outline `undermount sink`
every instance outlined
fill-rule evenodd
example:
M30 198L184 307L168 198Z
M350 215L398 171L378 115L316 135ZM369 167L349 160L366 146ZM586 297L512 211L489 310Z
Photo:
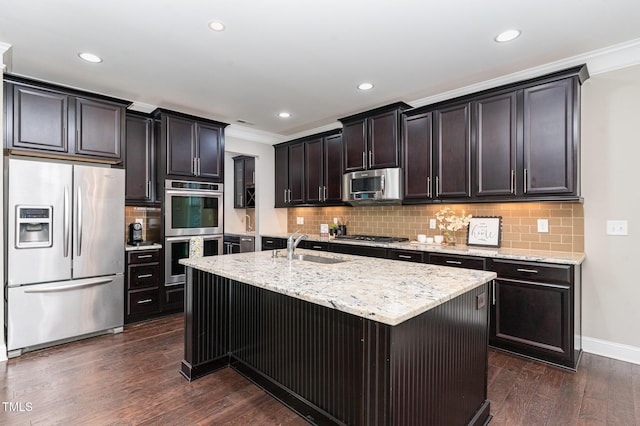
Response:
M335 258L325 257L306 254L300 254L298 255L294 255L294 259L297 260L309 261L310 262L326 264L333 264L345 262L346 260Z

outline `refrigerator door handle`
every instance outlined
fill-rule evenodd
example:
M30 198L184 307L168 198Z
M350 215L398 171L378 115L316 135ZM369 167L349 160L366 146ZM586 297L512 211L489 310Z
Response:
M114 279L100 279L88 282L84 282L75 284L44 288L42 289L25 289L23 293L45 293L61 291L83 288L93 286L111 283Z
M81 189L82 188L78 187L77 192L77 256L80 257L82 248L82 236L83 232L82 228L83 218L83 211L82 194Z
M63 245L64 257L68 257L69 255L70 226L70 222L71 218L70 216L69 195L69 188L65 186L64 193L63 220Z

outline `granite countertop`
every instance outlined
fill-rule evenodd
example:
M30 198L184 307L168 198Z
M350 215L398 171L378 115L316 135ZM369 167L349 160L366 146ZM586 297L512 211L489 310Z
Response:
M274 258L271 251L256 252L198 258L182 259L179 263L193 268L276 292L393 326L422 313L495 278L497 274L489 272L382 259L297 249L295 253L346 260L342 263L324 264L299 260L287 261L286 250L278 251L278 256Z
M421 244L416 241L412 241L397 243L380 243L357 240L343 240L334 238L320 237L319 235L308 234L307 239L311 241L321 241L342 244L373 246L405 250L410 250L449 254L476 256L491 258L544 262L560 264L579 265L584 261L586 257L584 253L537 250L531 250L507 248L493 248L473 247L459 244L455 246L440 245L434 244ZM272 234L262 234L261 237L287 238L289 234L270 233Z
M146 245L133 245L125 244L125 251L135 251L142 250L161 249L162 245L158 243L152 243L154 244Z

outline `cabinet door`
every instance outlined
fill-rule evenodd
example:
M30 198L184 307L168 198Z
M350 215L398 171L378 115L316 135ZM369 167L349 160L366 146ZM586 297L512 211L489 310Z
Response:
M201 123L197 123L197 155L198 159L197 170L197 176L219 180L223 180L223 139L222 134L223 130L220 127Z
M305 156L305 166L306 178L305 183L306 201L309 203L320 204L324 199L324 183L323 174L324 166L323 162L324 158L324 147L323 138L317 138L304 142Z
M343 143L341 134L324 137L324 182L325 188L324 201L335 203L342 201L342 187L343 165Z
M79 98L76 101L76 127L75 154L103 157L117 159L121 159L121 151L123 136L122 132L125 113L124 107L103 102Z
M13 89L13 136L10 142L12 148L22 148L51 151L65 153L68 149L68 96L64 94L16 85ZM7 88L12 87L7 84Z
M288 195L288 172L289 163L288 156L288 146L276 146L275 148L275 207L287 207Z
M410 199L429 200L433 198L432 167L432 114L431 112L409 117L405 116L403 120L404 156L404 199Z
M494 307L491 320L492 324L490 337L491 343L501 347L510 346L525 350L518 352L527 354L526 350L532 350L536 353L530 355L544 354L560 358L571 358L571 339L573 339L573 332L570 328L571 297L570 286L539 283L505 279L495 279Z
M436 163L436 177L435 188L436 196L440 198L462 198L470 196L470 123L469 104L461 105L437 111L436 116L436 135L435 139Z
M399 167L399 131L398 127L399 119L399 113L395 110L370 117L368 120L369 135L368 142L368 149L366 161L368 168L375 169L382 168Z
M186 176L194 176L195 143L195 124L193 121L169 116L166 116L166 140L167 162L166 166L168 175Z
M131 116L126 116L126 152L125 156L126 174L126 184L125 197L127 201L131 201L150 202L154 200L153 190L154 182L152 175L152 161L153 157L152 142L152 127L153 123L150 118Z
M368 151L367 146L367 121L363 119L352 122L343 124L344 167L344 172L351 172L365 169L367 160L365 154Z
M305 202L305 172L304 167L305 165L304 144L301 143L297 144L289 145L289 162L288 166L289 188L289 204L300 204Z
M245 208L245 158L234 158L234 208ZM226 251L226 246L227 242L225 240L225 253Z
M255 158L252 157L244 159L244 176L245 186L251 186L255 185Z
M576 79L566 79L525 89L523 94L524 126L523 148L524 152L524 191L525 195L540 194L574 194L577 175L577 146L575 141L579 127L577 118L574 114L575 97L577 90L573 85L577 85Z
M516 184L517 156L517 142L516 93L511 92L474 102L474 133L475 137L474 154L474 195L479 197L488 196L509 196L515 194Z

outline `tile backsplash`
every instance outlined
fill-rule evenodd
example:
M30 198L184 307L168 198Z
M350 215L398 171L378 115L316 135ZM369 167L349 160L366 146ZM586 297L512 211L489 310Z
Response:
M143 240L145 241L160 242L161 235L162 217L160 208L125 206L125 243L128 239L128 228L129 224L135 222L136 219L143 219Z
M289 233L299 229L304 233L319 234L320 224L333 222L333 218L337 217L342 223L347 225L347 234L361 234L405 237L415 240L418 234L435 235L440 232L436 229L429 229L429 219L434 218L437 211L446 206L457 212L463 211L474 216L499 216L503 217L501 247L572 252L584 252L584 211L582 203L569 203L547 202L543 203L466 204L443 205L391 206L335 207L304 207L288 209L287 226ZM537 219L548 219L549 233L537 233ZM466 243L466 229L455 233L459 242ZM298 217L303 217L304 225L296 225Z

